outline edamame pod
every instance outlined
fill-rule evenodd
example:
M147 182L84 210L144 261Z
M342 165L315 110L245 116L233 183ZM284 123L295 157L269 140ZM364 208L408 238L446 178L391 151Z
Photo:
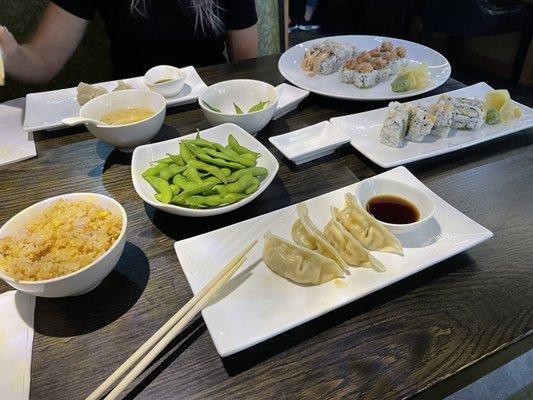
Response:
M179 174L176 174L172 179L172 183L177 186L184 190L190 189L191 188L195 186L194 184L189 181L183 176Z
M228 182L233 182L237 180L242 176L248 173L252 174L254 177L258 177L261 180L268 175L268 171L266 168L262 167L253 167L249 168L243 169L233 172L227 179Z
M233 194L221 195L217 195L203 196L197 195L191 196L185 199L186 204L190 206L197 207L211 207L234 203L246 197L247 195L231 193Z
M239 144L237 140L232 136L234 135L230 135L228 138L228 143L232 150L239 154L243 154L247 153L252 154L259 156L259 153L254 152Z
M222 167L221 169L220 167L220 170L226 177L231 175L231 169L226 167Z
M185 199L188 197L199 194L212 189L215 185L214 183L202 183L204 184L196 185L195 187L185 190L178 195L171 198L171 202L174 203L182 205L185 204Z
M210 149L204 149L206 154L212 157L217 158L223 159L229 161L236 162L245 166L249 167L254 166L256 161L254 156L250 154L237 155L237 157L231 156L227 154Z
M167 157L154 161L154 164L157 164L163 162L170 164L173 163L173 159L172 161L171 157L167 156Z
M183 159L185 163L188 163L195 158L188 148L185 142L183 141L181 141L179 147L180 145L180 154Z
M209 164L211 164L220 167L225 167L233 169L243 169L246 167L241 164L234 162L212 157L206 154L198 154L197 156L199 160L201 160Z
M176 164L180 166L185 166L185 162L182 157L182 156L179 155L167 154L168 158L169 158Z
M252 174L249 173L242 176L235 182L227 184L224 188L224 192L225 194L234 193L245 193L245 190L249 187L254 183L254 178Z
M191 165L189 164L185 170L184 174L183 174L187 179L193 183L197 184L202 183L202 178L198 175L198 170Z
M226 173L223 172L217 167L198 160L193 160L188 164L199 170L205 171L210 173L221 181L225 183L226 183Z
M177 165L178 164L170 164L169 166L163 169L159 172L159 177L162 179L168 180L172 178L173 176L182 172L186 169L186 167Z
M249 195L253 193L258 189L260 184L260 180L256 177L253 177L253 183L246 189L244 193L247 195Z
M158 195L156 199L163 203L168 204L171 200L173 196L169 183L165 180L158 177L152 176L146 176L145 179L158 193Z
M145 170L142 174L143 177L151 176L155 176L158 175L161 170L167 167L168 167L169 164L164 162L161 162Z
M181 189L178 185L172 184L170 184L171 192L172 190L173 195L175 195L179 194L179 193Z

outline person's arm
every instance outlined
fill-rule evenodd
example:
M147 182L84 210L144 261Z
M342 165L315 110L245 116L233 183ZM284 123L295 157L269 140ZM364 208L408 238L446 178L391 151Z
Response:
M42 83L50 80L59 72L75 50L82 38L88 23L86 19L80 18L66 11L50 2L35 33L28 44L19 45L11 34L0 24L0 44L5 54L5 73L17 80L29 83Z
M244 29L234 30L228 30L226 42L230 61L235 61L258 57L258 49L257 24L254 25Z

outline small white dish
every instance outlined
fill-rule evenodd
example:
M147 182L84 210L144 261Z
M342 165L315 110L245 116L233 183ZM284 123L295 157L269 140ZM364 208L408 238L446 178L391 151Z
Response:
M155 191L141 175L149 167L153 161L166 157L168 153L177 154L179 150L179 143L183 140L194 139L196 133L165 141L137 147L133 154L131 165L132 182L136 192L145 202L160 210L176 215L192 217L206 217L226 213L239 208L249 203L259 196L270 184L276 175L280 165L272 154L257 140L237 125L227 123L199 132L202 138L226 144L230 133L242 145L261 154L257 161L257 166L264 167L269 171L268 175L262 180L258 190L249 196L235 203L219 207L203 209L194 209L171 204L164 204L154 199Z
M134 148L140 145L148 143L157 133L163 124L166 112L166 105L164 97L157 93L144 90L134 89L114 92L103 95L93 99L86 103L80 110L80 117L100 120L102 116L117 109L137 107L148 107L156 113L150 117L135 123L123 125L105 125L85 124L87 128L94 136L102 141L117 147L120 151L127 152L132 152Z
M406 200L416 207L419 213L419 220L415 222L406 224L396 224L380 221L389 231L395 234L405 233L415 229L419 228L432 217L435 211L435 204L427 194L420 190L412 186L394 180L381 178L372 178L362 181L357 187L355 196L360 206L365 209L370 199L376 196L389 195L396 196Z
M291 240L291 228L297 217L296 204L204 234L176 242L174 247L182 269L195 295L225 264L254 239L260 241L247 255L247 261L229 282L230 289L221 291L216 302L203 309L202 315L218 352L223 357L236 353L401 280L468 249L492 237L492 233L460 212L430 190L403 166L381 174L376 177L405 183L423 192L432 199L436 206L434 217L418 229L397 236L404 248L404 255L378 252L372 252L386 267L386 271L380 273L368 268L350 268L349 274L343 279L337 279L318 286L297 285L271 271L262 260L263 236L268 231ZM356 183L305 201L312 219L319 229L323 228L331 218L330 206L343 206L345 192L354 192L360 183Z
M265 82L247 79L238 79L220 82L209 87L201 94L198 100L200 106L204 114L211 124L216 125L227 123L232 123L239 126L251 134L255 134L266 126L272 118L277 106L279 97L278 93L275 87ZM259 111L253 112L246 112L246 111L261 101L269 101L268 105ZM235 109L235 103L244 111L244 114L236 114ZM214 110L211 108L217 108L220 112Z
M369 159L383 168L388 168L428 158L462 149L525 129L533 126L533 109L518 103L514 102L522 111L523 116L508 123L501 123L493 125L485 125L478 129L470 131L460 130L454 130L448 138L439 138L429 134L421 143L407 141L399 148L390 147L381 143L379 138L383 121L387 114L387 107L364 112L330 119L330 121L350 137L352 146ZM494 89L483 82L447 93L450 97L476 97L481 98ZM406 104L413 104L429 102L435 102L441 94L409 102Z
M65 128L65 125L61 123L61 119L78 115L81 108L76 99L77 91L75 87L51 91L35 93L31 93L26 96L26 109L24 115L24 120L23 129L27 131L52 130L58 128ZM195 102L200 94L207 86L203 81L193 66L190 66L179 69L186 75L186 79L183 89L175 96L166 98L166 106L169 107L188 104ZM150 90L144 83L144 76L132 78L124 79L124 82L138 89ZM98 86L102 86L110 92L117 87L118 80L101 83L94 83Z
M279 96L278 104L274 113L273 120L275 120L288 113L296 109L301 102L310 94L310 92L286 83L283 83L277 86L276 86Z
M162 95L163 97L168 98L178 95L184 87L187 78L187 74L178 68L166 65L159 65L148 70L144 77L144 83L149 89Z
M281 135L270 137L269 140L285 157L292 161L297 165L333 153L335 149L344 144L350 142L350 138L339 129L328 121L324 121L317 124Z
M72 193L53 197L39 202L21 211L5 223L0 229L0 238L13 234L18 234L25 224L37 215L39 215L54 202L61 198L68 200L84 200L101 206L113 213L120 216L122 220L122 228L119 237L107 251L87 266L69 274L50 279L37 281L25 281L17 280L7 275L0 269L0 278L16 289L34 296L55 298L79 295L87 292L95 288L108 275L118 262L122 254L126 239L127 215L123 207L116 200L104 195L93 193Z

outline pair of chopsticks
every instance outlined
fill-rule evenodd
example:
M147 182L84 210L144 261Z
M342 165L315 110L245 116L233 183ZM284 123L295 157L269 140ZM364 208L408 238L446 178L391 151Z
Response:
M245 256L258 241L255 240L233 259L209 282L153 335L136 351L114 372L87 397L86 400L95 400L99 399L106 394L117 381L129 370L125 377L110 391L105 398L107 400L113 400L117 398L123 390L141 374L150 364L184 328L208 303L213 296L232 276L246 260Z

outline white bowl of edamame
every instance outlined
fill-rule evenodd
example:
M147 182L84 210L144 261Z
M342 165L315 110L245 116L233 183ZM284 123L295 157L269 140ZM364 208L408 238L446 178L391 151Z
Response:
M207 119L215 126L224 123L233 123L239 126L248 132L254 134L262 129L269 123L273 116L276 109L279 98L279 93L275 87L265 82L247 79L239 79L220 82L208 87L199 97L199 104Z
M133 154L131 168L133 185L137 193L145 202L158 209L172 214L191 217L206 217L230 212L249 203L259 196L271 183L280 167L272 153L250 134L235 124L227 123L196 133L165 141L137 147ZM203 147L216 143L216 148ZM186 151L193 155L189 160ZM236 155L233 148L242 153ZM242 156L247 151L248 155Z

